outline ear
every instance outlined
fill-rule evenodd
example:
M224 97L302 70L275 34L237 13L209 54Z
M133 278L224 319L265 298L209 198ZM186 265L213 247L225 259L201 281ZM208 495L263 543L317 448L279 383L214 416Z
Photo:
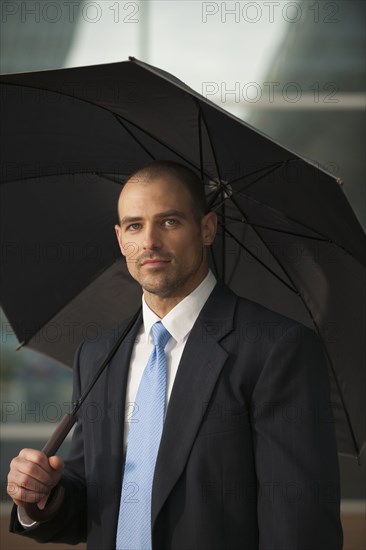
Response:
M204 245L209 246L212 244L215 238L217 229L217 216L215 212L210 212L202 218L201 227L203 243Z
M120 226L116 224L115 227L115 229L116 235L120 250L123 256L126 256L126 253L125 253L122 241L122 233L121 228Z

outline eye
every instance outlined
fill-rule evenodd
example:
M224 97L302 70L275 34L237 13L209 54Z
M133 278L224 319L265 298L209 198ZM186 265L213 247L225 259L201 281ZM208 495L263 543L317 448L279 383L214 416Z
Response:
M141 225L140 223L131 223L133 224L129 224L126 228L127 231L135 231L139 229Z
M171 227L178 225L178 220L174 219L167 219L162 223L166 226Z

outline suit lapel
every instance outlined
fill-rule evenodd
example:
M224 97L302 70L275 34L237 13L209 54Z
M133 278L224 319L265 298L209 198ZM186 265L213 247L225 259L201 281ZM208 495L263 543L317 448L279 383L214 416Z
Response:
M234 314L237 298L224 284L218 283L203 308L192 330L185 347L179 366L169 403L156 465L152 496L152 522L154 523L164 503L185 467L193 443L209 402L217 380L227 358L227 353L218 342L232 330Z

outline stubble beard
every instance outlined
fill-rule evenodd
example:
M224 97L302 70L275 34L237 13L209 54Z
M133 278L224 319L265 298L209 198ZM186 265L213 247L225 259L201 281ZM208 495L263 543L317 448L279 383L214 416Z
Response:
M202 253L199 261L194 266L191 270L185 271L181 266L175 267L173 273L161 274L157 273L157 274L152 273L146 277L142 275L142 271L141 266L136 266L136 269L134 273L130 272L131 276L139 283L143 290L153 295L163 298L173 297L177 295L177 290L184 287L188 281L196 275L201 267L205 259L204 251L202 248ZM150 285L148 281L152 281ZM153 279L156 278L156 283Z

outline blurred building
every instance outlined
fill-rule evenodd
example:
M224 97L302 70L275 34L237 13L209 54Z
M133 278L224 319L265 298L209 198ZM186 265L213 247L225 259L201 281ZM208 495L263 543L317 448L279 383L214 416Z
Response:
M362 225L366 228L365 153L365 1L355 0L328 2L311 2L304 0L298 3L298 9L293 11L282 44L274 54L263 82L267 95L257 104L251 103L252 109L249 122L292 150L319 163L344 181L343 189Z
M81 2L65 2L61 0L54 0L50 2L42 2L31 0L16 0L11 2L1 2L0 35L0 47L1 51L0 68L0 73L9 73L61 68L68 53L73 39L81 5Z

